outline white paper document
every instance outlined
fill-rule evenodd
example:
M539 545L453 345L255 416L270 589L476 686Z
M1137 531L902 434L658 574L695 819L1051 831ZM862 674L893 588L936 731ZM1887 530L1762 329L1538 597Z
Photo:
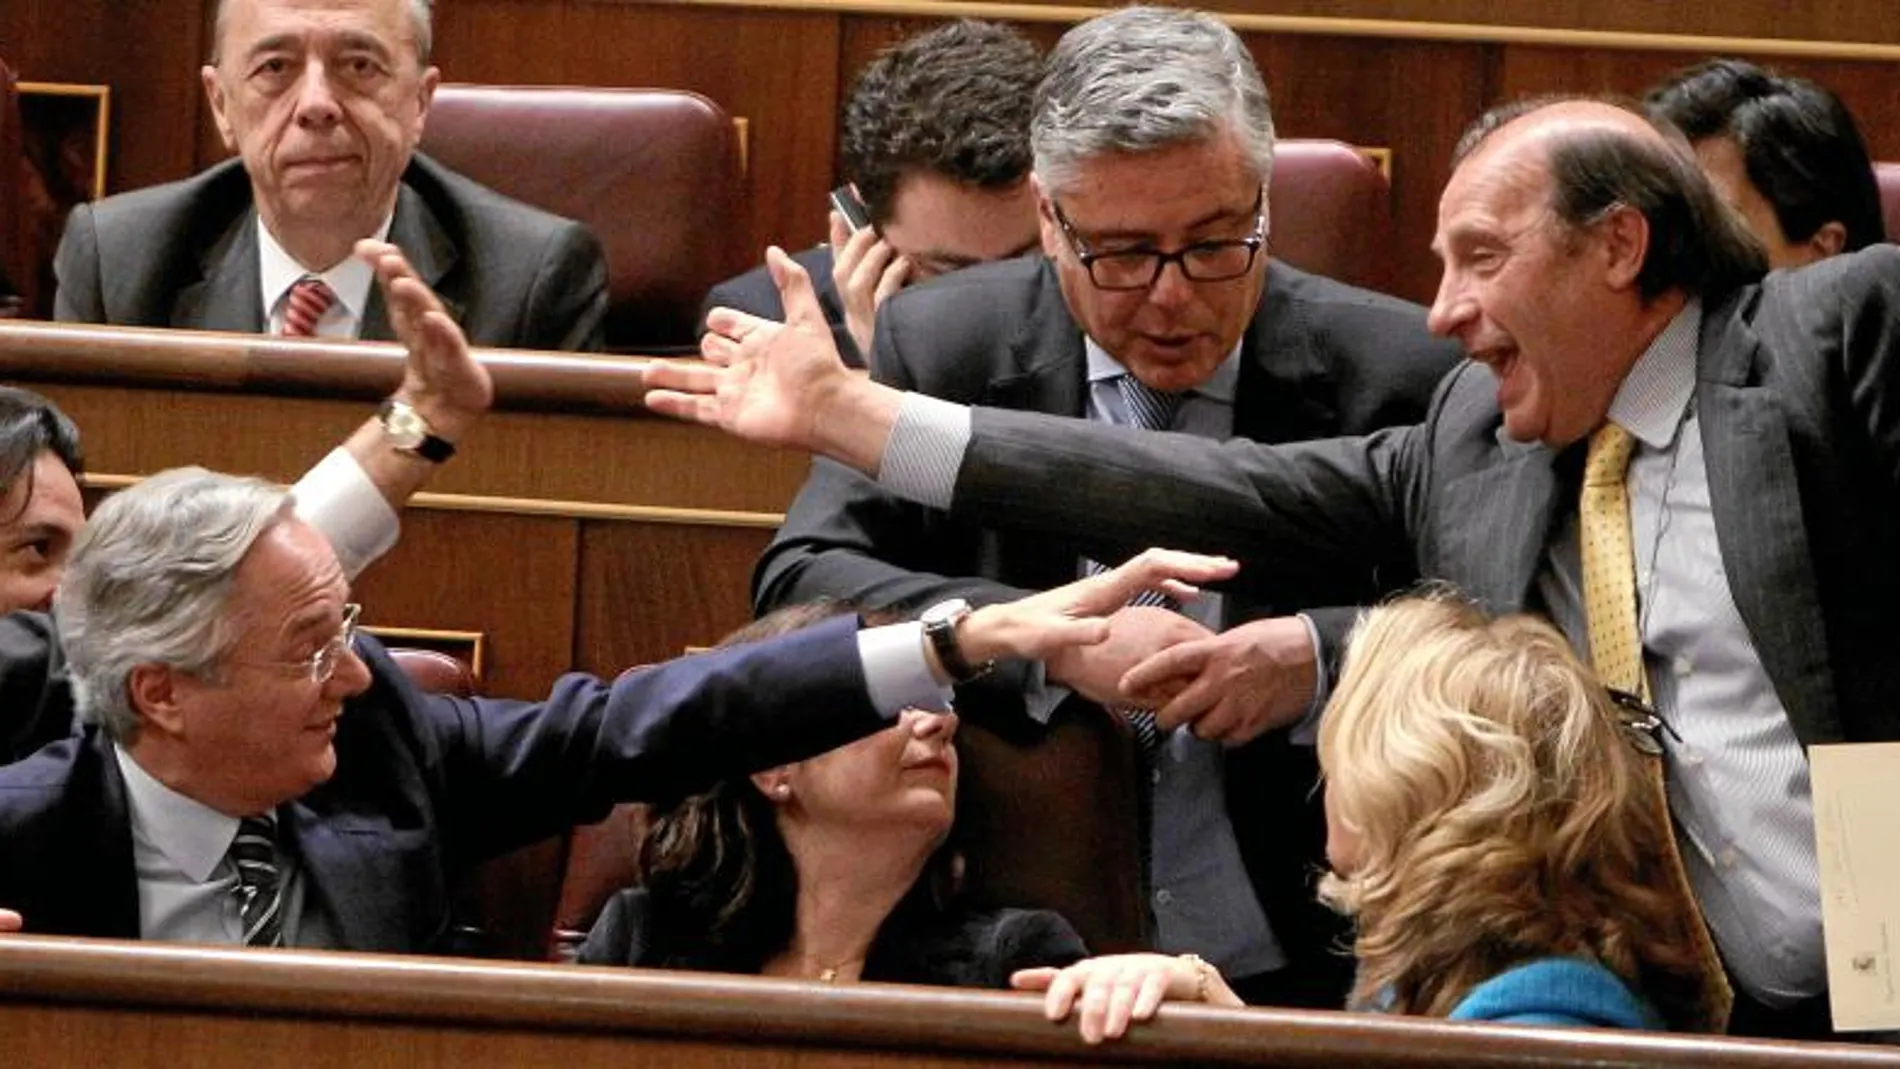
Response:
M1839 1031L1900 1029L1900 743L1817 745L1809 750L1829 986L1834 1027Z

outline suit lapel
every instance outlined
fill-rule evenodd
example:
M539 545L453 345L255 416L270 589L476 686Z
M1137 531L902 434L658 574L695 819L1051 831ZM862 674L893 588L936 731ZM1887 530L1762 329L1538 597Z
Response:
M1800 484L1785 416L1767 389L1759 385L1760 341L1737 314L1712 316L1701 343L1702 359L1696 397L1717 540L1730 593L1764 669L1804 745L1842 738L1821 610L1799 493Z
M261 289L256 211L240 211L235 222L209 247L200 262L201 280L180 290L174 302L170 322L173 327L244 333L262 333L266 327Z
M1296 280L1276 261L1269 266L1261 300L1243 338L1233 412L1233 435L1271 444L1338 435L1339 416L1328 389L1313 388L1323 382L1324 368L1311 346L1314 330L1307 321L1306 305L1296 297Z
M335 925L338 949L421 952L427 946L417 945L406 921L417 913L416 896L420 891L403 861L410 856L401 840L414 837L397 834L383 818L319 813L303 799L287 807L290 827L309 892L315 895Z
M389 242L400 247L420 277L437 293L451 319L460 324L464 318L464 308L460 302L442 293L441 281L457 264L459 256L454 244L424 199L408 183L399 186L397 202L388 237ZM364 340L395 340L380 287L373 285L368 296L360 337Z
M1086 359L1082 331L1067 310L1052 266L1045 261L1039 270L1037 295L1019 333L1009 342L1009 365L988 382L975 402L980 405L1079 418L1086 417ZM1036 588L1056 586L1076 578L1078 563L1076 555L1052 539L999 535L992 542L996 558L994 574L1015 585Z
M98 728L88 728L77 744L68 825L70 842L61 845L71 851L71 886L64 889L60 908L67 916L66 923L53 929L110 938L139 939L140 935L138 884L132 838L129 802L112 744Z

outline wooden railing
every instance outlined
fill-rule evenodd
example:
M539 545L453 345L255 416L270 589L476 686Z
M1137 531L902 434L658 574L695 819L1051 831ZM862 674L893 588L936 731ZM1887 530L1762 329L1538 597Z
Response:
M751 566L806 473L805 456L756 448L714 431L653 416L642 407L644 359L478 349L496 382L496 405L406 515L402 545L358 585L367 621L380 626L484 635L487 693L520 697L542 696L558 673L577 667L606 674L709 644L750 618L747 584ZM81 427L90 485L102 493L164 468L192 464L292 481L352 431L401 380L403 352L391 344L291 341L259 336L0 321L0 380L37 389L55 400Z
M1031 996L880 985L829 986L738 977L581 967L477 964L441 959L176 947L149 944L14 937L0 940L0 1064L53 1067L373 1065L428 1067L558 1065L566 1069L629 1066L996 1066L1138 1064L1494 1069L1580 1065L1603 1067L1900 1067L1900 1052L1874 1047L1776 1043L1591 1030L1507 1028L1340 1013L1164 1007L1158 1021L1120 1042L1087 1048L1069 1025L1046 1022Z

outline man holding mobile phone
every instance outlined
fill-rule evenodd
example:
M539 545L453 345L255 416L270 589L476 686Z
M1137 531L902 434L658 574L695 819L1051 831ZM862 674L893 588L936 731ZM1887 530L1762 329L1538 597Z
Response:
M848 183L832 192L828 243L796 256L819 286L820 301L842 356L854 366L868 366L877 307L902 287L977 263L1017 256L1038 248L1036 202L1028 180L1031 158L1028 136L1030 102L1042 63L1037 48L1011 28L978 20L960 20L899 43L872 60L856 81L841 120L841 140ZM728 306L773 319L783 319L783 309L771 280L761 267L712 288L704 307Z

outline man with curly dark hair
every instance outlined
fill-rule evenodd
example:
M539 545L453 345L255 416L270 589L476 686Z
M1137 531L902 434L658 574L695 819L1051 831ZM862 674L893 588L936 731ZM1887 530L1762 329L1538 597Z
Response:
M1031 100L1042 62L1036 47L1011 27L965 18L906 40L882 52L860 73L843 111L840 135L843 170L865 207L871 224L853 233L837 211L829 219L829 242L797 257L818 284L827 319L842 355L855 366L868 364L877 306L898 288L974 264L1021 255L1038 247L1035 201L1028 182L1031 159L1028 134ZM713 288L705 307L728 306L778 320L784 317L776 289L761 267Z

